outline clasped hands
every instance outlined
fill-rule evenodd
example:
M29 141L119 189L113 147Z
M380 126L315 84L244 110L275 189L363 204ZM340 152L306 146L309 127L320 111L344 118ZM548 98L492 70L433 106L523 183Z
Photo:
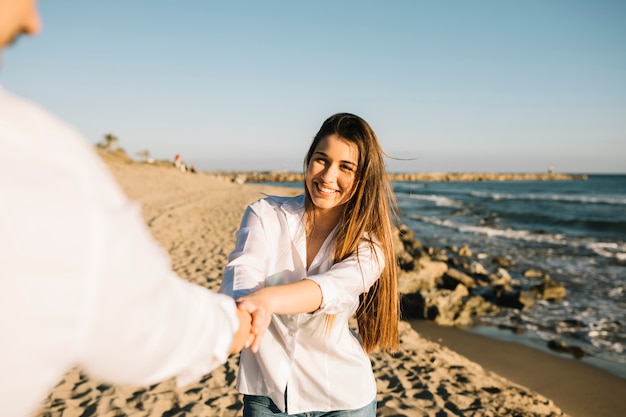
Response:
M240 324L239 328L234 337L230 353L233 354L238 352L244 348L250 348L253 353L257 352L264 334L270 324L272 313L268 300L264 297L260 291L249 294L236 300L237 306L237 313Z

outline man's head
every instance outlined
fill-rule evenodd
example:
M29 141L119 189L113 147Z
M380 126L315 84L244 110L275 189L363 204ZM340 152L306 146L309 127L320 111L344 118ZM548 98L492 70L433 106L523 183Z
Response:
M41 30L41 22L37 11L36 0L0 0L0 48L3 48L11 43L21 34L34 34Z

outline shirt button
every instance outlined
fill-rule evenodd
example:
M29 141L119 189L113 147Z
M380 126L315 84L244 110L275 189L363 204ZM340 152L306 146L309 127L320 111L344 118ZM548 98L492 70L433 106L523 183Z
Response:
M290 331L288 334L289 337L293 337L294 336L294 332Z

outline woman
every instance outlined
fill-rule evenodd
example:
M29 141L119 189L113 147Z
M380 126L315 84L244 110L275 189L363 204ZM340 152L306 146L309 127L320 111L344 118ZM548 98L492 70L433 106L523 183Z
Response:
M281 416L303 413L328 416L376 416L376 386L368 353L376 349L384 351L396 350L398 343L399 302L397 291L395 258L392 243L392 219L396 205L384 166L382 150L371 127L359 116L343 113L334 115L325 121L315 137L305 158L305 194L297 197L266 197L250 205L245 212L237 236L236 248L230 255L220 291L233 296L241 308L252 313L255 338L250 348L242 351L237 387L244 395L244 417ZM357 312L358 336L349 328L348 320Z

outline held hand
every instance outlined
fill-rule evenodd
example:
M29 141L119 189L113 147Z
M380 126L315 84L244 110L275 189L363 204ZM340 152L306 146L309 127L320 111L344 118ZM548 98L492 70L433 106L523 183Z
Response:
M251 331L252 318L249 312L238 308L237 313L239 320L239 327L233 338L233 340L230 349L230 354L234 354L240 352L244 348L249 347L253 339L253 335Z
M252 341L250 347L252 352L256 353L258 350L264 334L269 326L271 320L272 312L268 302L264 299L262 290L255 293L250 294L244 297L237 299L238 308L247 312L251 315L251 329Z

